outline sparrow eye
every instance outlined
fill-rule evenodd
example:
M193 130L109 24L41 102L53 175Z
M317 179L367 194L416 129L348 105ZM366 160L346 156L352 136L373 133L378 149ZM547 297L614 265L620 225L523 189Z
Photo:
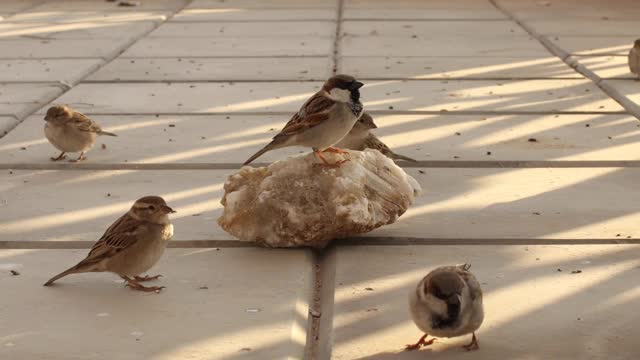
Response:
M147 208L151 210L151 211L155 211L156 209L156 207L152 205L151 205Z

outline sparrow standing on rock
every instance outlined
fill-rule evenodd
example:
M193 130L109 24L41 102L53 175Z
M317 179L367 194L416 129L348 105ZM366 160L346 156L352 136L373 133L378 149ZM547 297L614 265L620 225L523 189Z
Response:
M275 137L271 142L248 159L243 165L246 165L268 151L289 146L302 146L311 147L315 155L322 161L325 166L337 166L349 160L343 160L331 165L323 156L321 152L348 153L343 150L331 147L341 140L350 131L362 112L363 106L360 100L359 90L364 84L358 81L354 77L347 75L336 75L327 80L320 91L315 94L303 104L301 108Z
M49 108L44 119L46 122L44 130L46 137L52 145L62 152L57 158L52 157L51 160L56 161L64 159L66 152L80 152L79 157L71 162L79 162L87 158L83 154L93 146L98 135L117 136L117 135L102 130L98 124L83 114L63 105L57 105Z
M482 291L479 283L473 274L469 271L470 265L464 264L453 266L444 266L435 269L419 282L416 289L410 293L409 300L411 316L415 324L425 333L416 344L406 345L406 350L414 350L424 346L431 345L436 339L425 341L428 335L447 338L460 336L472 333L472 342L464 346L467 351L480 349L475 332L481 325L484 318Z
M628 55L628 61L629 67L631 72L636 75L638 80L640 80L640 39L635 40L633 48L630 51Z
M341 148L362 151L368 148L371 149L376 149L384 155L394 160L403 160L415 162L417 161L406 156L395 153L369 130L377 128L372 117L367 113L365 111L355 124L351 130L340 142L336 144L336 147Z
M155 265L162 255L169 241L173 235L173 227L167 214L176 212L168 206L163 198L156 196L146 196L137 200L128 212L111 225L104 234L92 248L86 258L76 265L47 281L43 286L49 286L55 281L70 274L89 272L112 272L124 279L132 289L148 292L159 292L164 286L145 287L140 282L154 280L161 276L138 276Z

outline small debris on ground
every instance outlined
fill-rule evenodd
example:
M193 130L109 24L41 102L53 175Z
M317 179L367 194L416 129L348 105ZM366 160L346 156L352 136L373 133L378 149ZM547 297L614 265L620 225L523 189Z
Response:
M590 124L585 124L585 127L590 127Z
M537 142L539 141L535 138L530 138L529 137L528 142Z
M170 124L167 126L171 127L175 127L175 124Z
M460 157L456 155L452 157L455 159L458 159Z
M421 170L419 170L417 171L421 174L425 174L425 171Z
M373 291L374 289L370 287L366 287L365 290L369 291Z
M11 275L16 276L20 275L20 273L18 271L14 270L10 270Z
M261 311L261 309L257 308L249 308L251 309L246 309L246 312L251 313L256 313Z
M378 311L378 309L376 308L370 308L372 309L367 309L366 312Z
M118 6L125 7L136 7L141 5L141 2L137 1L120 1L118 4Z
M392 106L388 106L389 111L390 110L393 110L395 108Z
M199 289L204 290L208 290L209 289L208 286L200 286Z
M455 135L459 136L462 134L460 132L456 132Z
M241 351L251 351L252 349L248 347L243 348L239 350Z
M199 216L203 214L200 213L194 213L196 214L192 214L192 216Z
M311 309L310 308L309 312L311 316L317 318L321 317L321 313L315 310Z
M492 152L491 151L487 151L486 155L487 154L488 155L492 155Z
M106 147L106 144L102 143L101 145L101 149L104 149L102 150L106 149L107 145Z
M557 269L558 272L562 272L562 269L560 268Z
M582 270L575 270L571 271L571 274L577 274L582 273Z
M22 147L19 149L23 150L27 150L27 148L26 147Z
M533 212L533 215L541 215L541 213L537 212Z

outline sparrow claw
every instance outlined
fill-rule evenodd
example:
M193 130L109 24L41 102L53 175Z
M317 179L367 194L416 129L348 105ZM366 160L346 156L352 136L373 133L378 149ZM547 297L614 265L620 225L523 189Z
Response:
M428 341L424 341L428 335L426 334L419 339L419 341L414 344L407 344L405 347L405 351L419 350L421 347L431 345L437 340L437 338L433 338Z
M478 350L479 348L479 344L476 336L474 332L472 338L471 343L461 346L467 351L471 351Z
M165 286L156 286L148 287L144 286L137 281L124 276L122 277L124 278L126 282L126 286L130 287L135 290L146 292L154 292L159 293L163 288L164 290Z
M82 162L82 161L86 160L86 158L82 153L77 159L69 160L69 162L76 163Z
M64 152L63 152L57 157L50 157L51 161L57 161L66 159L66 156Z
M329 147L325 149L321 152L328 152L342 154L347 154L350 152L341 149L339 148Z
M138 282L142 282L156 280L161 277L164 277L161 275L151 276L147 275L143 277L139 276L134 276L134 280Z

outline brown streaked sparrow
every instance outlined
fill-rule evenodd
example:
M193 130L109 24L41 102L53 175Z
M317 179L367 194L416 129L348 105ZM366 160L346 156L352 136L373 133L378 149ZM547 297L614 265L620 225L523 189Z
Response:
M417 343L406 346L406 350L414 350L432 344L436 339L425 341L428 335L447 338L465 335L469 333L473 334L471 343L463 347L467 350L477 350L479 346L475 332L483 322L484 316L482 291L479 283L475 277L469 270L470 264L439 267L429 273L418 284L415 290L410 293L409 300L410 311L413 321L424 334Z
M163 198L156 196L146 196L137 200L127 213L114 222L94 245L85 259L69 269L55 276L45 283L44 286L49 286L55 281L69 274L91 272L112 272L118 275L126 281L128 286L140 291L160 291L164 286L145 287L140 282L154 280L161 276L138 276L154 266L163 254L168 242L173 235L173 227L167 214L176 212L167 205Z
M363 106L360 100L360 94L359 90L364 84L358 81L354 77L347 75L335 75L326 81L321 89L302 105L301 109L296 113L279 133L275 136L271 142L248 159L243 165L247 165L266 152L280 148L292 146L302 146L311 147L318 158L327 166L338 166L348 160L342 160L334 164L329 164L323 156L321 152L347 153L341 149L332 147L348 133L362 113Z
M46 123L44 128L45 136L54 147L62 152L58 157L52 157L51 160L56 161L64 159L66 152L80 152L79 157L71 162L78 162L86 159L84 154L94 145L97 135L118 136L109 132L103 131L97 123L81 113L76 111L65 105L56 105L49 108L44 119Z
M634 45L629 52L628 57L628 63L631 73L635 74L640 81L640 38L634 41Z
M368 113L364 112L347 135L339 142L334 146L341 148L362 151L368 148L377 150L386 156L394 160L402 160L416 162L414 159L394 152L376 136L369 131L378 127L374 122L372 117Z

